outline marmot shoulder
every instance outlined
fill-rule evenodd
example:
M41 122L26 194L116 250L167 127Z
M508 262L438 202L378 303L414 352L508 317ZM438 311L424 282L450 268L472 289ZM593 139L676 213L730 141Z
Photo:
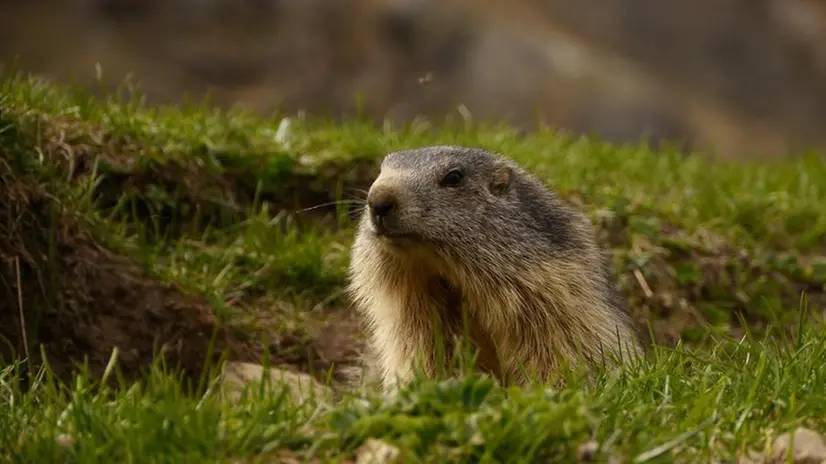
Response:
M430 376L455 346L451 340L468 333L477 353L477 366L507 384L524 384L529 378L550 379L562 366L574 364L600 364L610 359L623 360L641 349L623 299L619 295L605 257L597 245L591 222L534 176L510 160L482 149L456 146L433 146L390 153L382 162L379 174L370 188L351 253L349 290L357 310L367 319L370 349L375 354L383 386L387 389L412 379L417 360Z

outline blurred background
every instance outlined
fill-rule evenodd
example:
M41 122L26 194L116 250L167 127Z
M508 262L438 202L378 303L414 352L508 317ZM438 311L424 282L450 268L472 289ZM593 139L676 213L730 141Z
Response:
M408 121L420 115L433 119L470 113L475 121L504 121L529 131L540 121L568 132L597 134L613 142L666 141L728 157L784 155L826 145L826 0L409 0L0 0L0 61L60 82L79 84L97 93L110 92L129 78L152 103L177 102L187 95L199 99L208 94L213 103L223 107L238 106L268 114L280 107L283 111L342 116L359 112L377 120Z

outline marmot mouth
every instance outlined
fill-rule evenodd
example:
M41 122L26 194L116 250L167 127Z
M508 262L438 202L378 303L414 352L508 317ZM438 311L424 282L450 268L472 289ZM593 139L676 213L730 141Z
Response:
M414 243L418 243L422 240L416 234L404 232L398 232L383 230L373 230L372 233L374 237L382 242L395 247L403 247Z
M366 232L373 238L385 244L390 245L394 248L402 248L417 244L421 244L425 241L421 235L417 233L401 227L388 226L387 224L377 223L371 220L366 228Z
M408 239L412 238L412 234L404 233L400 233L384 231L374 231L374 235L380 239L393 241L394 240L401 240Z

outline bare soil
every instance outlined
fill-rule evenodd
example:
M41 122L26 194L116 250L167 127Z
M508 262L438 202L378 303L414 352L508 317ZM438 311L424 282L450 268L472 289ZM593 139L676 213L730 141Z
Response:
M148 279L136 264L96 244L61 206L37 187L16 180L5 174L0 179L0 194L4 200L0 208L4 220L0 229L0 282L0 333L6 342L0 349L4 361L29 353L34 366L42 362L40 344L51 368L60 378L67 378L77 367L75 362L85 360L92 375L102 375L115 347L119 349L119 365L125 378L135 377L152 362L154 355L162 353L169 366L182 368L185 373L199 375L206 360L217 359L222 350L228 350L231 357L245 359L251 350L218 324L211 308L203 299L185 293L171 285ZM215 340L213 357L207 355L213 335Z

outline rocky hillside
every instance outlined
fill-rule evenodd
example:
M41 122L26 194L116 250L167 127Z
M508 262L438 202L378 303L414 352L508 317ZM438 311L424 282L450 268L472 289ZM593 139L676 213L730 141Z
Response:
M8 63L16 57L21 68L97 90L111 90L130 73L150 100L162 102L211 93L213 102L223 106L237 105L268 113L276 108L340 115L361 111L373 117L407 121L419 115L504 119L524 129L531 129L540 116L550 124L577 132L595 132L613 141L670 139L689 146L711 148L724 155L774 155L818 145L825 141L820 127L826 115L826 6L819 0L679 0L603 0L598 4L568 0L471 1L381 0L223 1L49 0L0 0L0 59Z

